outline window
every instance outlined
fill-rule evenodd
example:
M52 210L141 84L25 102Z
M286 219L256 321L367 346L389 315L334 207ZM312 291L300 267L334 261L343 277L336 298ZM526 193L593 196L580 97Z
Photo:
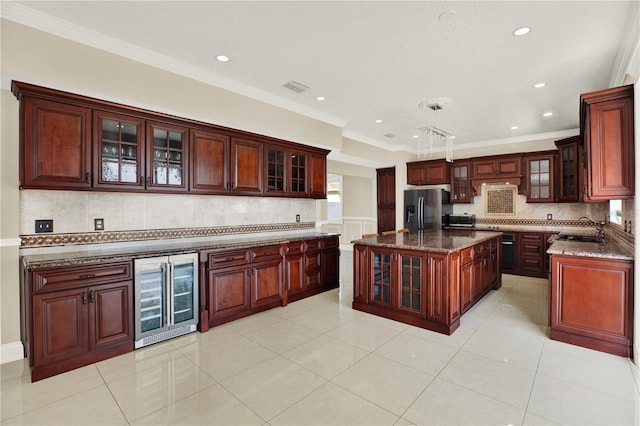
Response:
M329 221L342 221L342 205L341 201L342 183L342 175L328 174L327 179L327 217Z
M609 200L609 219L611 223L615 223L621 226L622 222L622 200Z

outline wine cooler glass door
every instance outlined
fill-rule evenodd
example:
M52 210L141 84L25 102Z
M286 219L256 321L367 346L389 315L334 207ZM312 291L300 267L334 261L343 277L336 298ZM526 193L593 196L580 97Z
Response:
M190 321L197 321L198 302L197 285L197 263L195 255L191 255L174 256L170 257L171 269L172 272L171 311L172 324L180 325Z
M166 264L167 257L161 258L136 260L136 283L137 291L135 292L136 300L136 340L150 335L166 326L167 322L166 276Z

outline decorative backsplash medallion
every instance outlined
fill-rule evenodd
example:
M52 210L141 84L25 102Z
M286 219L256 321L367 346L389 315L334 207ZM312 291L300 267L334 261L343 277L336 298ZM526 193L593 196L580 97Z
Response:
M485 214L489 216L499 216L516 217L515 206L516 194L517 188L513 185L501 185L499 186L489 186L485 188L486 198Z

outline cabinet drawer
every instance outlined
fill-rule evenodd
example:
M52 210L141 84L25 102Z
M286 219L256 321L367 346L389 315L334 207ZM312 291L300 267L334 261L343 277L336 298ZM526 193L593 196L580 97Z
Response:
M464 264L472 261L473 260L474 252L474 247L467 247L469 248L462 249L461 252L461 263Z
M300 254L304 251L304 242L302 241L293 241L282 245L281 249L281 253L285 256L288 256Z
M132 271L131 262L117 262L119 263L97 264L86 265L75 267L58 267L41 269L31 272L31 281L33 286L32 293L39 293L90 285L118 281L123 281L132 279Z
M252 261L262 261L281 258L282 256L280 249L282 245L278 244L276 245L262 246L251 249Z
M245 249L240 250L208 252L208 263L207 267L210 269L244 264L250 261L249 251Z
M308 240L304 240L304 247L305 251L317 250L321 249L321 239L312 239Z
M339 247L339 242L338 238L326 238L321 240L320 246L324 249L336 248Z

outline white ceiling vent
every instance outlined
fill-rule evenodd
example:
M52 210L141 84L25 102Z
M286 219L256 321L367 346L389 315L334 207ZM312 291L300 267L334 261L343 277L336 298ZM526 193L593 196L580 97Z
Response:
M295 81L291 81L287 83L282 86L297 93L301 93L309 89L309 87L299 82Z
M388 134L384 134L384 136L391 139L395 137L396 135L392 133L386 133Z
M449 98L441 97L443 98L431 98L424 101L419 104L419 109L429 109L435 111L440 110L451 104L453 100Z

